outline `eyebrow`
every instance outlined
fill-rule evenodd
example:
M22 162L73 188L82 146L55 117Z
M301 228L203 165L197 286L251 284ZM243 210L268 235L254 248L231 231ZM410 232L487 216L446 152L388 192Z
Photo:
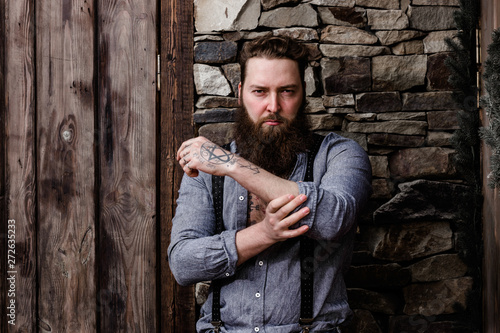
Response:
M259 89L264 90L270 88L267 86L261 85L257 85L253 84L255 85L250 85L249 88L254 89ZM286 89L293 88L297 88L300 86L297 84L292 84L288 85L280 86L279 89Z

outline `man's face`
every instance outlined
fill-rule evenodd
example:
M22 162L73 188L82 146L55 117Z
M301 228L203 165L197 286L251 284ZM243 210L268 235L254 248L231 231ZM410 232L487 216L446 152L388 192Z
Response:
M267 58L251 58L247 61L245 83L239 85L239 90L240 102L247 111L249 118L256 124L260 125L265 132L284 126L283 117L289 121L294 119L302 105L304 88L300 77L298 65L296 61L289 59L268 59Z

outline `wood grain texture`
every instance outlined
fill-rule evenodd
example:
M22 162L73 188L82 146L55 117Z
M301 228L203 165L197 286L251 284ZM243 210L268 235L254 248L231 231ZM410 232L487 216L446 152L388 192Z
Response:
M99 294L100 328L102 332L157 332L156 253L156 105L156 57L157 43L156 32L157 2L153 0L136 1L100 0L98 4L99 10L98 24L99 58L99 102L98 106L99 134L100 199L99 260L100 289Z
M35 96L34 91L35 81L34 46L34 2L29 0L7 1L3 4L5 11L5 40L4 60L5 78L5 110L5 150L6 164L5 169L6 185L5 189L6 207L5 218L15 220L16 260L15 268L10 270L17 272L15 285L16 317L15 326L8 325L5 332L34 332L36 328L33 321L36 311L36 294L35 289L36 263L35 248L36 244L35 231L36 198L35 177L35 136ZM8 222L2 219L2 225ZM2 256L7 252L2 251Z
M7 204L5 198L6 177L5 176L6 165L5 142L5 116L6 104L5 97L6 93L5 88L5 34L5 13L6 5L5 0L0 0L0 249L7 249L7 224L2 222L8 220L7 213ZM5 319L7 306L7 293L1 291L0 298L0 317ZM6 273L2 273L0 276L0 291L8 290L7 286ZM7 256L0 256L0 269L2 272L6 272ZM0 332L7 332L7 320L0 320Z
M39 315L38 322L39 332L96 332L95 240L95 222L94 111L95 105L93 88L94 66L94 16L93 0L66 1L40 0L36 2L37 87L38 201L38 285Z
M195 314L194 291L193 287L182 287L177 284L168 267L167 248L170 241L171 221L175 211L175 203L183 172L177 163L175 157L176 151L183 141L193 137L194 131L192 118L194 105L194 88L192 68L193 64L193 5L192 1L172 0L163 0L161 4L161 25L160 29L161 39L161 85L162 89L160 100L161 109L160 168L160 205L161 227L160 234L161 278L161 332L194 332L196 319Z

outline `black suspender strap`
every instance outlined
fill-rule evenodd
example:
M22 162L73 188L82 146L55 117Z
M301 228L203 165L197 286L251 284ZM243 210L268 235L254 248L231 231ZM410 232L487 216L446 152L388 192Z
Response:
M303 332L307 333L313 321L313 295L314 273L314 258L315 242L310 238L303 236L300 239L301 280L301 295L300 324L303 328ZM212 176L212 191L216 222L216 234L220 234L223 230L223 199L224 177L218 176ZM214 327L214 333L220 333L220 328L223 324L220 312L220 302L221 280L214 280L212 283L212 320L211 322ZM308 157L305 177L304 181L313 181L313 167L315 157L324 138L323 136L314 134L314 146L308 153ZM229 151L229 144L222 147Z
M215 233L220 234L224 230L223 219L223 201L224 181L224 177L220 176L216 176L212 175L212 191L213 201L215 216L216 228ZM220 308L220 302L221 280L212 280L212 320L211 322L214 327L214 333L220 333L220 328L223 324L221 319ZM223 146L224 149L229 150L230 148L230 143Z
M313 320L313 308L314 274L314 259L315 243L313 239L301 235L300 240L301 279L301 307L299 323L302 327L304 333L308 333ZM314 146L308 153L308 159L304 181L309 182L313 181L313 168L315 156L317 153L324 137L318 135L314 135Z
M222 233L223 229L223 197L224 177L220 176L212 176L212 187L213 201L215 213L216 223L216 234ZM211 322L214 327L214 333L220 333L220 327L224 324L221 320L220 309L220 302L221 280L212 280L212 320Z

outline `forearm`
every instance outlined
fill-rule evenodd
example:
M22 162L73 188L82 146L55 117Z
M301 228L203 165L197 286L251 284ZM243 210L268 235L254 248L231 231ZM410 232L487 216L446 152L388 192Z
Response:
M259 223L241 230L236 233L235 241L238 257L237 265L239 265L262 252L277 242L270 239L264 235L260 227L262 225Z
M291 181L278 177L248 161L240 157L236 157L236 163L230 168L228 168L226 175L232 178L250 192L256 194L258 197L266 202L269 202L283 195L299 195L299 188L296 182Z

